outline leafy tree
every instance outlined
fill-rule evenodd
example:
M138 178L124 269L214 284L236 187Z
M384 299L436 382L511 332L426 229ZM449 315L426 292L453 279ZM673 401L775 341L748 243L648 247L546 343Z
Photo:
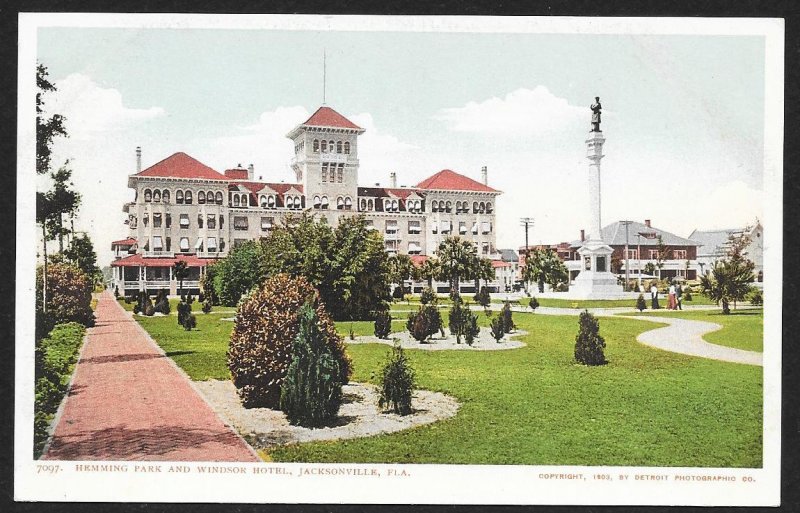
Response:
M214 283L217 272L217 267L215 262L214 264L207 266L204 274L201 279L201 286L206 300L210 302L211 305L219 305L220 301Z
M509 333L515 329L516 327L513 321L513 317L510 302L506 301L501 311L501 317L503 321L503 328L506 333Z
M60 136L68 136L64 125L65 117L56 113L48 118L44 108L45 104L44 94L56 91L56 87L49 81L49 75L46 67L39 62L36 69L37 77L36 112L36 147L37 151L36 162L36 170L38 175L49 173L52 150L52 144L55 137Z
M410 257L404 254L398 254L389 257L388 260L389 275L391 283L397 284L401 292L401 298L405 293L405 281L413 278L415 273L414 272L415 267Z
M526 256L522 274L524 281L529 283L533 282L538 284L538 288L540 293L544 292L544 283L551 285L554 289L558 284L568 280L568 270L556 253L551 249L534 249Z
M379 407L383 408L387 406L395 413L406 416L412 412L412 398L415 381L415 374L401 346L396 342L388 355L387 361L382 370L380 381Z
M657 250L655 266L658 271L658 279L661 280L661 271L664 265L665 261L669 259L671 252L664 243L662 235L659 234L657 238L657 243L656 248Z
M656 269L656 265L652 262L647 262L643 268L643 272L651 276L655 275Z
M436 294L432 288L426 288L421 291L420 297L420 303L424 305L427 304L436 304L437 300Z
M605 341L599 334L599 323L597 319L587 311L580 313L579 324L579 332L576 337L576 341L574 353L575 360L579 363L591 366L603 365L607 362L604 355Z
M612 273L616 274L620 274L622 270L622 260L616 254L612 254L611 259L610 265Z
M312 304L306 303L301 308L298 314L298 331L292 345L292 359L281 386L280 409L285 412L290 423L307 427L320 427L331 421L337 415L342 399L342 387L344 383L338 361L327 342L326 334L321 330L318 317Z
M449 236L440 243L436 253L441 269L441 276L449 280L451 294L458 294L458 285L460 281L472 278L478 258L476 250L471 242L456 236Z
M255 286L263 282L267 275L265 264L264 245L256 241L249 240L232 249L227 257L217 262L214 266L213 288L221 303L228 306L235 306L244 295Z
M374 323L374 333L377 338L382 339L387 339L391 332L391 315L389 310L384 310L379 312L376 316Z
M746 248L751 243L747 227L742 233L730 235L727 244L726 258L714 263L711 272L701 277L700 282L703 293L718 304L722 304L723 314L730 314L729 302L734 302L734 309L738 301L743 301L751 290L750 284L755 280L754 272L755 264L747 258Z
M440 279L441 273L441 267L437 258L427 258L420 266L418 272L418 276L422 279L426 280L429 289L433 290L433 281Z
M481 291L480 283L482 279L486 282L496 279L496 272L491 260L487 258L478 258L474 263L475 267L473 270L473 277L475 281L475 291Z
M73 237L67 250L65 250L64 255L67 261L75 265L87 275L96 279L100 272L97 262L96 254L94 250L92 241L85 233L80 236ZM116 292L118 297L118 290Z
M503 317L499 316L492 319L490 327L491 333L493 338L499 343L501 342L505 334L504 323L502 318Z
M179 283L179 295L183 297L183 281L189 277L189 269L186 261L182 260L178 260L173 267L173 273L175 277Z
M44 290L43 267L37 267L36 286L36 339L44 337L56 324L70 322L77 322L85 326L91 326L94 322L94 316L91 307L92 282L89 277L74 265L67 263L52 263L48 270L47 291Z
M479 304L485 308L489 307L491 303L491 296L487 287L480 287L480 290L475 294L474 298L475 302Z
M643 294L639 294L639 295L636 301L636 307L640 312L646 309L646 302L644 297Z

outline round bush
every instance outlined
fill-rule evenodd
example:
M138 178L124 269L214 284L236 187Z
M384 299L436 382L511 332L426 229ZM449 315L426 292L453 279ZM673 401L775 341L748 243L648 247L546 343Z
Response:
M227 356L228 366L244 407L260 407L279 408L281 388L292 360L292 344L299 330L299 310L307 301L315 310L319 331L338 364L341 383L347 383L352 372L351 359L346 355L344 342L336 331L334 323L322 304L317 290L303 277L294 278L284 274L278 274L265 281L240 302L231 337Z
M93 286L90 278L76 266L66 263L53 263L48 265L47 294L47 317L52 320L52 325L73 321L88 326L93 325L94 317L91 307L91 295ZM37 311L42 312L43 295L42 284L43 266L37 269L36 286Z

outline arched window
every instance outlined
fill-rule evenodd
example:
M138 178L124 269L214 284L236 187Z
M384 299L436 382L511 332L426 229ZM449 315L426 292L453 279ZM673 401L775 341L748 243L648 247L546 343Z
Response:
M431 204L431 211L433 212L437 212L438 210L438 201L434 200L433 200Z
M169 203L170 201L170 191L166 189L162 191L162 198L164 203Z
M361 211L365 211L366 209L366 200L362 198L359 202L359 210Z
M335 144L333 140L330 140L329 143L329 150L332 154L335 150Z
M449 213L451 212L452 208L452 203L449 201L447 201L446 204L445 211Z
M239 207L240 205L240 198L238 194L234 194L233 197L233 206L235 207Z
M344 199L340 196L341 197L337 197L337 209L343 209L344 205Z
M152 200L152 191L149 189L145 189L144 192L144 201L147 202L151 202Z
M479 206L477 202L474 202L473 205L473 213L478 213L479 209Z
M327 210L329 207L329 200L327 196L322 196L321 201L321 209Z
M161 200L161 194L160 190L157 190L157 189L153 191L153 201L156 202L160 202Z
M343 148L342 143L341 141L337 141L336 146L336 152L338 153L342 153Z
M369 199L367 203L367 206L370 211L374 209L374 200L370 199Z
M491 214L493 210L492 204L491 202L487 202L486 205L486 213L487 213Z
M352 201L350 197L349 196L345 198L345 209L347 210L351 210L352 208Z
M184 200L185 204L192 204L192 193L190 190L186 190L184 194Z
M486 206L484 202L481 202L479 206L479 212L481 213L485 213L486 209Z
M179 204L183 204L184 200L183 190L177 190L176 193L176 203Z
M207 191L206 196L206 200L208 204L213 204L214 202L214 195L213 191Z
M314 139L313 142L313 152L318 152L319 150L319 141L318 139Z
M294 200L295 204L295 208L299 209L302 208L302 200L300 196L296 196Z
M327 141L323 140L321 142L321 151L323 152L327 152Z
M275 201L275 196L271 195L270 194L267 198L267 204L269 208L274 208L276 200Z
M321 206L321 200L320 196L316 195L315 195L313 199L313 205L315 209L319 209Z
M267 206L267 196L262 194L262 195L259 196L259 204L262 208L266 208Z
M197 217L198 223L198 228L203 228L203 222L204 222L202 214L198 214L198 219ZM199 198L198 201L199 203Z
M394 211L398 211L399 209L399 204L398 200L392 200L392 210Z
M344 153L346 154L350 154L350 143L348 142L344 142Z
M215 199L216 199L216 203L221 205L223 202L223 196L221 192L216 192Z
M341 164L338 168L337 173L337 182L339 183L343 183L343 167Z
M199 191L197 196L198 198L198 204L205 204L206 200L206 196L204 191Z

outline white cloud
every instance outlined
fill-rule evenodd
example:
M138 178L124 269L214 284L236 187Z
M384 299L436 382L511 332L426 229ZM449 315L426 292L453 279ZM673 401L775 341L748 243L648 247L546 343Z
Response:
M359 137L358 146L358 154L360 167L359 172L359 178L362 185L370 185L376 182L388 183L388 176L391 171L398 171L399 167L407 162L417 148L413 145L403 142L393 135L384 133L377 127L370 113L362 113L353 116L349 119L367 131Z
M66 128L71 137L78 139L85 139L111 131L122 131L135 126L142 122L163 116L166 111L160 107L151 107L143 109L125 107L121 93L115 88L103 88L86 75L75 73L55 83L57 90L46 107L50 112L59 113L66 117Z
M566 99L554 95L546 87L539 85L533 89L521 88L507 94L503 98L493 97L481 102L472 101L461 107L441 109L433 118L445 122L450 130L460 132L525 136L558 133L569 129L583 121L588 125L588 108L569 105Z

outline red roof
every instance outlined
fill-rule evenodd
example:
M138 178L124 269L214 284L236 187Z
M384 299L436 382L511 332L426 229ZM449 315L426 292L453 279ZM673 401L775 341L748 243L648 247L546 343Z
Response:
M221 174L190 156L182 152L178 152L133 176L158 177L189 178L195 178L211 180L226 180L225 176Z
M122 246L131 246L137 243L137 240L133 238L129 238L125 239L119 240L111 242L112 248L117 245Z
M511 263L505 262L501 260L491 260L493 268L496 268L511 267Z
M448 169L445 169L424 180L417 185L418 188L423 189L451 190L489 192L501 192L470 178Z
M249 178L248 169L235 168L229 169L224 171L224 176L231 179L242 180L246 180Z
M344 128L360 130L362 128L356 125L334 110L326 106L322 106L307 120L302 124L308 126Z
M420 266L426 261L430 258L426 255L409 255L409 257L414 265L418 267Z
M358 187L358 196L377 197L388 197L390 194L401 199L405 199L413 193L420 195L421 191L413 188L392 188L370 187Z
M266 186L272 189L279 194L283 194L292 188L293 188L303 194L303 184L283 183L251 182L247 181L243 182L237 182L233 184L230 184L229 188L232 189L239 185L245 187L253 193L257 193Z
M177 261L182 260L186 262L188 267L202 267L210 264L216 262L216 259L203 258L199 258L194 255L181 255L177 257L169 258L154 258L144 257L140 254L135 254L112 262L110 266L118 267L133 266L156 267L166 267L173 266Z

